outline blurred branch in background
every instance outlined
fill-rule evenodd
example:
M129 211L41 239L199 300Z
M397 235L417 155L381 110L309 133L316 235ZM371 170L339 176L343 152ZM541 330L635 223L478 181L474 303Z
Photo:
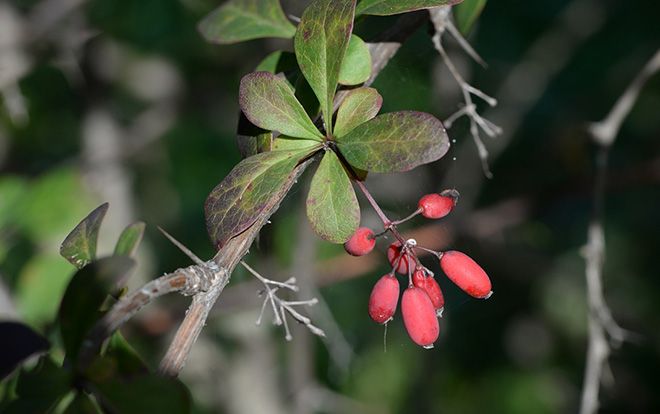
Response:
M617 101L605 119L590 125L589 131L598 148L596 163L596 178L593 197L594 211L588 231L587 242L583 252L586 262L587 297L589 306L589 338L580 412L582 414L593 414L598 411L600 382L613 382L612 374L608 367L608 359L612 347L619 347L625 339L630 339L631 334L620 327L613 317L612 313L605 300L603 289L603 270L606 246L603 226L604 202L609 154L623 122L633 107L645 83L660 70L660 48L641 71Z

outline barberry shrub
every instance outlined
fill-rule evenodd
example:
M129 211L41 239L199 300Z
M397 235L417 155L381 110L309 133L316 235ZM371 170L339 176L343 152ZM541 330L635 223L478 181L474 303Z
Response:
M376 237L391 234L396 240L387 253L393 269L376 283L369 301L369 315L380 324L389 322L396 312L400 291L395 271L409 275L401 306L405 326L413 342L429 349L440 335L437 314L445 304L438 284L418 259L416 241L403 239L395 222L388 220L363 183L370 172L391 173L407 171L442 158L450 148L447 133L440 121L428 113L405 111L379 114L384 98L370 85L374 78L370 50L366 42L352 32L357 16L387 16L454 4L461 0L312 0L295 27L287 18L277 0L229 0L200 23L200 33L211 42L225 44L266 37L292 38L294 52L276 51L265 58L252 73L243 76L239 88L240 117L237 144L244 158L210 193L205 204L206 227L214 245L220 252L231 240L256 225L264 224L307 167L317 165L306 201L306 212L315 233L331 243L346 243L346 250L353 255L365 255L375 247ZM109 205L105 204L88 214L63 242L59 253L78 269L66 289L53 324L60 349L54 349L46 338L21 323L0 323L3 340L11 339L0 374L6 377L29 356L46 353L32 369L22 369L13 379L11 392L3 396L0 406L3 412L51 412L57 409L69 412L144 412L144 407L153 412L190 413L190 396L184 385L176 379L155 375L116 329L155 296L175 291L189 296L204 291L214 281L207 278L225 270L195 258L194 283L184 278L187 269L180 269L127 296L126 281L135 263L132 258L144 232L144 223L134 223L123 232L112 255L98 258L96 248L99 228ZM465 269L457 264L447 264L449 277L475 297L485 297L483 275L470 262ZM414 214L437 219L448 214L455 204L457 193L433 195ZM354 186L361 190L384 223L382 233L359 227L361 214ZM308 319L291 309L294 303L270 298L284 316L285 309L314 333L324 335ZM473 5L457 16L463 30L471 24L482 1L469 1ZM476 271L479 281L477 289L465 283ZM125 313L121 319L105 319L115 311ZM276 286L295 290L289 280ZM37 387L44 392L36 396L31 390ZM439 258L450 256L435 252Z

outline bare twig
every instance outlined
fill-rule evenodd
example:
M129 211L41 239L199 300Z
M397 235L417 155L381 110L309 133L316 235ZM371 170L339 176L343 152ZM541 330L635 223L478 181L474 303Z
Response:
M445 32L449 32L458 42L465 52L479 63L484 65L483 61L456 28L451 20L451 6L444 6L431 10L431 18L436 32L432 38L433 44L445 63L451 74L461 89L465 105L445 120L445 128L451 128L454 121L463 116L467 116L470 120L470 133L477 148L484 173L488 178L492 177L488 164L488 151L480 136L480 129L491 138L498 136L502 132L501 128L479 114L476 105L473 101L472 96L480 98L492 107L497 106L497 100L465 81L445 50L442 42L442 38Z
M299 289L296 284L296 280L293 276L284 282L275 281L264 277L242 260L241 265L245 268L262 283L265 290L259 293L265 295L260 314L256 322L259 326L261 322L268 303L270 303L274 314L274 325L284 325L287 341L293 340L287 324L286 317L286 312L296 320L304 325L314 334L325 338L325 333L319 328L312 324L310 319L304 316L297 311L293 306L310 306L318 304L316 297L309 300L295 301L289 301L281 299L277 294L278 290L282 288L297 292Z
M659 49L617 101L605 119L590 126L589 131L594 141L599 147L594 195L594 213L589 227L587 244L584 249L586 264L587 297L589 306L589 342L580 410L580 414L592 414L597 412L598 406L600 384L603 378L611 348L620 346L623 341L629 338L630 334L619 326L614 319L604 297L602 279L605 256L605 239L602 221L603 221L604 198L607 164L610 149L615 141L623 121L629 113L646 81L660 70L660 51Z

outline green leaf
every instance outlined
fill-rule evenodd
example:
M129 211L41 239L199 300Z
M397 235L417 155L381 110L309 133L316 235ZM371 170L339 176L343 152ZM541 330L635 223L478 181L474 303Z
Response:
M104 407L107 407L109 412L127 414L157 413L162 414L185 414L191 412L191 397L189 391L181 381L173 378L165 378L154 374L140 377L129 380L123 380L112 378L102 382L94 383L93 391Z
M113 358L116 362L116 366L118 373L121 377L131 377L148 373L148 368L145 362L136 351L126 340L120 332L115 332L110 339L106 353L106 357Z
M63 414L95 414L101 412L97 409L96 405L88 395L81 391L79 391L76 395L73 401L68 405Z
M64 293L58 314L61 335L68 360L75 361L82 342L90 329L102 315L99 309L107 297L113 290L122 285L125 277L135 264L133 260L124 256L113 256L95 261L76 272Z
M52 323L53 317L57 312L60 300L71 278L71 265L54 252L49 252L32 257L21 270L15 289L14 298L20 315L25 321L34 326L42 326Z
M285 72L287 72L298 69L297 60L296 62L295 53L279 50L272 53L262 60L255 70L255 72L260 72L265 71L274 74Z
M259 153L270 151L272 146L273 134L271 131L267 131L256 126L249 121L242 112L239 115L239 119L236 139L239 150L243 158L246 158Z
M311 153L307 150L297 150L295 151L273 151L261 153L245 159L238 164L221 183L212 190L205 203L205 215L208 232L216 247L220 248L231 238L244 231L254 223L261 214L277 206L293 184L299 173L296 167L303 158Z
M332 135L332 122L333 102L343 58L348 47L353 26L353 22L356 0L315 0L307 7L302 16L295 35L294 46L297 59L301 70L319 100L328 133Z
M371 75L372 66L371 55L365 42L356 35L352 35L341 66L339 76L339 83L343 85L357 85L366 82Z
M0 179L0 229L6 226L14 225L15 217L23 212L17 208L18 203L27 191L28 185L27 181L21 178L5 174Z
M10 403L2 413L6 414L45 413L50 412L69 391L71 386L69 374L64 370L53 363L49 356L44 356L39 361L36 367L29 371L25 371L21 372L18 378L16 389L16 393L18 398Z
M453 5L460 2L462 0L362 0L357 6L356 11L356 15L364 14L385 16L409 12L424 9L447 5Z
M273 142L272 150L305 150L310 153L321 148L323 144L310 140L280 135Z
M96 206L96 201L92 201L88 191L83 184L82 174L79 168L71 166L52 169L29 182L25 192L12 207L15 217L13 217L12 223L34 240L39 240L43 244L49 244L56 241L61 241L64 235L70 232L75 225Z
M358 126L368 121L377 115L382 105L382 96L378 93L376 89L363 87L352 90L345 97L337 112L335 124L335 137L342 137Z
M115 247L114 255L119 256L126 256L130 257L134 256L137 249L143 237L145 228L145 223L140 221L130 225L124 229L119 238Z
M314 125L302 106L294 96L294 91L285 79L267 72L254 72L243 77L240 86L239 98L240 106L247 119L255 125L266 130L276 130L283 134L295 137L304 138L321 141L323 136Z
M435 161L445 155L449 148L449 141L445 130L441 122L431 115L422 112L404 111L383 114L359 126L345 136L338 139L338 147L345 158L352 166L372 172L384 173L406 171L421 165Z
M23 323L8 321L4 321L0 323L0 338L2 338L2 358L0 358L0 380L5 378L8 375L21 363L27 358L36 354L45 352L50 346L49 342L42 336Z
M349 239L359 225L360 219L360 211L358 202L350 180L339 159L333 151L327 151L322 160L312 180L306 203L307 215L314 230L320 237L333 243L342 243Z
M278 0L230 0L215 10L200 22L198 29L205 39L210 42L222 44L229 44L259 38L270 37L291 38L295 33L295 28L287 19L280 5Z
M76 267L81 268L88 264L96 258L96 251L99 229L109 207L109 203L104 203L94 210L87 216L70 232L62 243L60 249L60 254Z
M481 13L486 4L486 0L465 0L452 9L456 22L457 27L463 34L467 34L474 23Z

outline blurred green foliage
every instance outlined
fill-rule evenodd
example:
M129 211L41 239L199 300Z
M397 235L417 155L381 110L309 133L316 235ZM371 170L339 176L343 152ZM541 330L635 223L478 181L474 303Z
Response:
M410 345L398 317L388 328L387 353L383 349L382 329L370 322L365 308L371 286L386 270L384 257L379 268L369 274L323 286L321 293L355 355L347 372L337 368L323 342L313 340L313 381L380 413L554 413L577 411L586 349L586 308L582 253L591 206L595 150L584 130L588 122L601 119L658 45L660 34L657 3L608 1L585 3L585 19L603 17L603 26L579 46L524 113L504 152L491 164L495 178L480 186L474 211L512 200L523 200L527 208L517 223L483 237L467 232L460 234L451 247L469 252L490 272L496 295L486 303L470 300L444 279L439 280L449 304L441 328L441 339L432 352ZM74 268L55 253L67 232L95 206L108 199L89 181L89 172L103 165L88 165L85 123L91 110L101 108L111 114L121 128L130 129L140 114L160 103L168 105L166 130L145 143L120 141L123 148L140 145L121 158L120 167L127 173L134 217L150 224L145 237L153 264L147 279L190 263L152 229L161 224L202 258L214 253L205 231L202 204L208 193L240 159L233 135L238 116L238 80L274 49L291 47L286 41L260 40L241 45L211 46L196 31L196 23L219 3L205 0L92 0L50 35L34 41L27 50L32 64L18 82L28 112L25 121L13 117L5 100L0 105L0 274L21 319L59 345L51 323ZM660 411L657 373L660 368L660 281L657 276L657 251L660 244L660 188L658 182L660 78L648 83L625 124L612 152L604 218L608 245L604 284L607 299L619 323L643 338L614 351L610 364L616 382L601 392L602 413L644 413ZM496 92L539 37L556 27L557 16L576 0L525 2L490 1L470 32L470 40L489 65L486 70L462 61L475 86L502 99ZM375 85L384 97L383 113L400 109L426 110L444 118L456 109L460 96L436 93L437 82L448 83L425 28L417 32L381 74ZM302 188L294 189L252 250L250 260L276 272L293 264ZM457 149L433 166L404 175L404 186L415 187L414 196L391 196L395 185L380 193L388 210L401 217L413 209L419 194L436 190L447 171L464 168L470 159L453 159L462 145L471 146L465 122L458 122L450 132ZM130 81L132 64L156 57L162 59L181 81L177 92L161 100L146 99ZM154 368L176 323L159 330L154 318L130 324L124 334ZM223 357L245 351L232 323L245 309L219 311L209 323L210 341ZM204 384L227 382L214 370L202 385L193 375L183 378L190 386L197 412L227 412ZM55 34L82 35L74 30L82 20L93 35L75 49L76 65L67 65ZM267 368L288 379L286 357L292 350L277 331L261 326L276 347L276 365ZM365 39L392 22L391 18L367 18L356 32ZM8 4L23 21L39 1L10 0ZM341 248L320 242L317 261L343 255ZM178 319L188 302L175 298L161 304ZM305 1L284 1L285 11L298 14ZM297 395L282 380L282 395ZM12 393L11 384L2 383L0 394ZM239 271L231 285L247 279ZM101 244L101 256L113 251ZM228 363L220 357L207 365Z

